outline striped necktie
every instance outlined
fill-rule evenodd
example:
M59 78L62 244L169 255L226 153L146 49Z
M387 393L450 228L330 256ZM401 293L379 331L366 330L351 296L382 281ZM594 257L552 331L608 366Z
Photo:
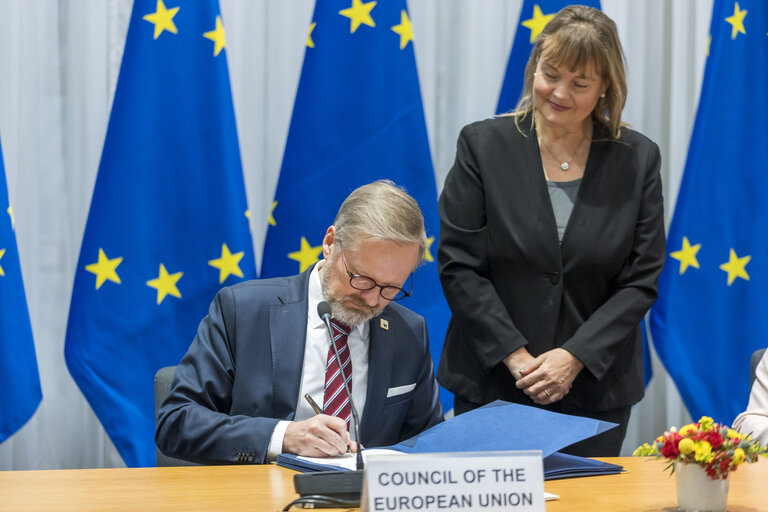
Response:
M326 365L326 373L323 410L325 414L342 418L346 421L348 431L350 426L351 405L346 392L340 370L334 354L333 346L329 346ZM346 379L351 393L352 389L352 365L347 340L350 331L349 327L335 320L330 320L333 328L334 338Z

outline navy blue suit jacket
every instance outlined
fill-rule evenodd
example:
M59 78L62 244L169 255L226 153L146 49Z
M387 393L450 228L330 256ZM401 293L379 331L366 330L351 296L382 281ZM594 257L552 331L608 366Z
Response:
M221 290L211 304L208 315L201 322L195 339L176 370L171 391L158 412L156 442L161 451L170 456L203 463L264 462L272 433L279 420L293 420L298 399L306 336L308 281L311 269L297 276L244 282ZM442 420L443 416L429 350L426 323L422 317L393 302L380 315L388 324L388 329L382 328L378 317L370 323L369 372L365 409L361 415L360 435L362 444L367 447L391 445L411 437ZM409 392L387 398L388 389L412 384L416 386Z

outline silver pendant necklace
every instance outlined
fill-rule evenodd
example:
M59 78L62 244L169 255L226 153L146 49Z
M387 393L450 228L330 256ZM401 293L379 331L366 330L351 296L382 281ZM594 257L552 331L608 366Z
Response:
M586 139L583 139L577 147L573 154L567 162L561 161L552 151L549 147L543 140L544 139L540 136L537 138L547 151L556 161L560 162L560 168L565 172L569 170L571 162L576 155L579 151L582 145Z

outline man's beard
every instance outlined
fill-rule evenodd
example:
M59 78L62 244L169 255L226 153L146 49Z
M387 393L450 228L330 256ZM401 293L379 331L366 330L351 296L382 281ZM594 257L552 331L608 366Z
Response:
M371 307L359 296L352 294L341 297L338 297L331 293L331 275L330 266L327 261L321 273L321 288L324 299L330 304L331 308L332 317L336 320L350 326L360 325L381 314L383 307ZM351 303L361 309L354 309L345 307L345 303Z

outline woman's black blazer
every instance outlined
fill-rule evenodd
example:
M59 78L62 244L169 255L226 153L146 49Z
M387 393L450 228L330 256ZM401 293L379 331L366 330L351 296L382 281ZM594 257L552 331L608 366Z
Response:
M466 126L460 134L455 163L447 178L439 201L440 229L438 263L442 286L452 312L437 375L439 383L456 394L472 402L484 403L499 398L520 403L533 403L514 386L514 381L501 360L524 345L534 357L557 346L570 352L585 365L562 401L560 407L600 411L635 404L643 395L643 370L640 322L657 296L657 283L666 254L658 145L632 129L622 128L620 140L611 140L605 127L596 123L584 174L566 230L560 243L534 129L524 121L522 135L511 117L489 119Z

